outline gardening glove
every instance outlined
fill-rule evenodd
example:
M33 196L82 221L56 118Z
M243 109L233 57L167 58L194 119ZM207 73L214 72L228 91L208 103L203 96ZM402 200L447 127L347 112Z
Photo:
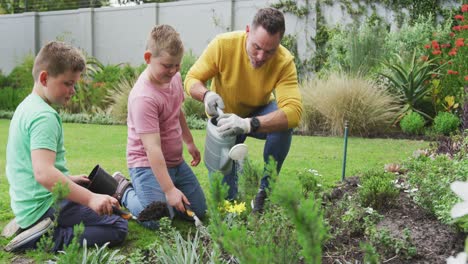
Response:
M222 137L237 136L235 135L245 134L249 133L251 129L250 125L250 121L249 118L242 118L234 114L224 114L217 118L217 126L216 130L220 135Z
M221 109L221 110L225 108L224 103L222 99L217 93L210 91L208 91L205 95L203 101L205 108L206 113L210 116L218 116L217 110L216 109L217 107Z

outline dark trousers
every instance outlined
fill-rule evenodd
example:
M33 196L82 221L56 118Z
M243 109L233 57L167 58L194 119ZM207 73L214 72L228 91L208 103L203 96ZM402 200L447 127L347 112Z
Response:
M80 245L85 238L88 246L96 245L101 246L108 242L110 247L121 244L124 240L128 232L128 221L116 215L106 215L100 216L91 209L87 207L65 199L60 205L60 212L57 220L58 226L55 226L53 238L54 242L54 251L62 250L64 246L70 244L74 236L73 227L83 222L84 230L80 238ZM36 223L48 217L54 220L54 209L50 208ZM22 246L21 249L26 249L35 248L37 243L40 239L39 237L38 239Z

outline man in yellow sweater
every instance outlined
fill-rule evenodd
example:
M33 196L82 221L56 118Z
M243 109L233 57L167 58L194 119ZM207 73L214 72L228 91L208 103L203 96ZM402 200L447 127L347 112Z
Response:
M211 116L217 116L216 108L224 109L225 114L218 117L217 129L221 136L237 136L236 143L243 143L248 136L266 140L264 148L264 158L265 164L271 155L276 161L278 174L289 151L292 137L292 129L298 125L302 112L302 104L301 97L298 87L297 75L293 56L280 43L285 31L285 23L283 13L273 8L263 8L257 12L251 24L246 26L246 30L226 33L218 35L208 46L187 74L184 85L187 93L197 100L204 102L207 114ZM261 181L260 187L252 206L254 212L262 212L264 203L269 176L265 174ZM234 199L237 194L237 178L235 165L232 172L224 176L224 180L229 186L228 199ZM207 89L205 83L212 78L211 89Z

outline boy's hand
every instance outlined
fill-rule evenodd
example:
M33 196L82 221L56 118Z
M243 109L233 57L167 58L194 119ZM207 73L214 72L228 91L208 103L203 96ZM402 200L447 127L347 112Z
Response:
M120 208L119 202L115 198L108 195L99 194L95 193L92 193L92 197L89 201L88 207L90 208L98 214L101 215L111 215L113 212L113 206Z
M174 187L164 194L166 195L166 199L169 205L175 207L178 211L182 212L186 212L185 211L184 203L189 204L190 204L188 200L184 194L178 189L175 187Z
M82 186L88 186L90 182L89 178L86 175L82 174L83 175L78 175L70 176L70 179L75 183Z
M190 164L192 165L190 166L196 166L200 163L201 159L201 156L200 151L199 151L194 143L190 143L192 144L187 144L187 147L189 152L193 159Z

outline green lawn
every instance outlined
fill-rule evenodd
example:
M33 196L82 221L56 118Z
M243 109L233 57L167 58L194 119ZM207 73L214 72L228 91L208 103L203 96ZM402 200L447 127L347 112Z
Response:
M109 172L120 171L128 176L125 159L126 139L126 126L112 126L77 124L64 124L66 156L71 174L88 174L97 163ZM343 138L329 137L318 137L294 136L288 157L284 163L279 181L289 185L297 180L297 171L308 168L317 170L323 177L324 185L331 186L341 179L343 156ZM383 168L384 164L403 160L410 156L415 149L427 147L429 142L405 140L348 138L348 151L346 176L350 176L360 171L372 168ZM0 120L0 181L0 229L13 217L9 205L8 185L5 175L5 151L8 132L9 120ZM131 223L130 227L131 231L125 246L122 251L131 253L131 248L146 245L157 235ZM263 141L249 138L246 142L249 148L249 157L257 162L261 160L263 149ZM207 171L203 163L193 169L204 188L208 187ZM205 131L201 130L192 131L198 147L203 155ZM0 261L12 258L11 254L0 252ZM4 245L8 242L4 239L0 239L0 245ZM186 159L190 161L190 156L186 153Z

